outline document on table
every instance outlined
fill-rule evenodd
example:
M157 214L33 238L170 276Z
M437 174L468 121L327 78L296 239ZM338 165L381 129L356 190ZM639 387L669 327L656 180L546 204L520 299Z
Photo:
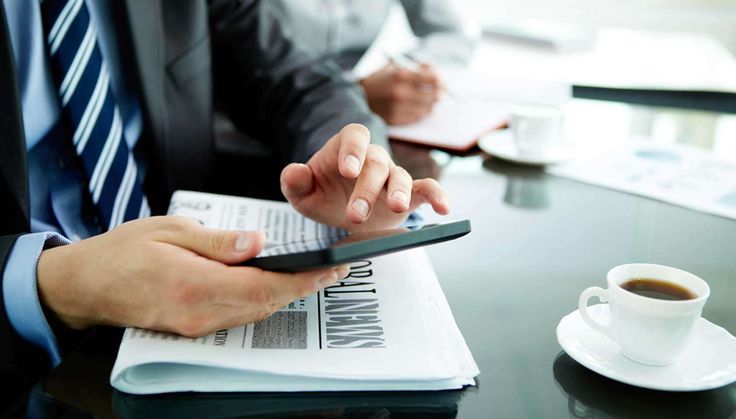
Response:
M484 134L505 125L511 114L514 104L528 103L553 106L560 106L566 103L572 96L571 86L561 83L530 81L507 78L490 79L464 70L441 71L441 77L448 88L442 98L435 106L430 115L416 123L389 127L389 136L394 139L418 143L435 147L459 151L465 151L476 145L479 138Z
M194 340L173 334L130 328L125 332L111 376L111 385L124 392L142 394L182 391L222 392L227 391L349 391L372 390L433 390L457 388L472 384L479 371L456 325L428 258L421 248L352 263L348 276L334 285L307 297L296 300L263 321L216 332ZM230 229L263 229L271 242L294 242L296 238L314 238L339 232L306 219L284 203L183 191L177 191L172 198L170 213L190 217L210 227Z
M575 161L548 168L548 172L555 175L648 197L695 210L730 218L736 220L736 161L730 161L716 156L705 150L691 146L677 145L635 144L608 151L595 157Z
M436 104L431 114L416 123L406 125L390 126L388 132L391 139L422 144L438 148L456 151L466 151L476 145L479 138L487 132L500 128L505 125L509 116L509 109L502 104L480 100L459 100L452 97L447 97Z

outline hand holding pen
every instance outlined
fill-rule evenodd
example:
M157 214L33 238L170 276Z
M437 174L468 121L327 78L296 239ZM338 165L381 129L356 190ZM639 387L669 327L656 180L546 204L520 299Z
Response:
M403 55L402 57L390 57L390 63L381 69L359 81L365 92L368 103L372 110L383 118L388 124L393 125L407 124L417 122L427 116L442 96L444 87L437 73L431 65L420 63Z

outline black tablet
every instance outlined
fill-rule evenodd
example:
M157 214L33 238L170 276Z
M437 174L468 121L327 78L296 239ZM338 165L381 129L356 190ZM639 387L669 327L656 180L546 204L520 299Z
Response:
M472 231L469 219L460 221L411 227L406 227L362 233L324 237L292 243L278 243L266 246L261 256L245 261L241 265L258 267L269 271L295 272L348 263L402 250L450 240L463 236ZM309 249L305 251L295 251L295 249Z

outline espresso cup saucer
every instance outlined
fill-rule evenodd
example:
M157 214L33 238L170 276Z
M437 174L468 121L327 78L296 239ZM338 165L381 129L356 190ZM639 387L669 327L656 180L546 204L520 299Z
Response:
M674 363L666 366L648 366L631 360L620 353L618 345L585 324L577 309L560 320L556 331L558 341L568 355L587 368L606 377L631 385L650 389L668 391L697 391L717 388L736 382L736 338L724 329L702 318L696 322L691 341L684 353L677 358ZM593 319L604 324L608 322L609 314L608 304L598 304L587 308Z
M558 163L571 158L573 154L569 147L561 147L543 155L533 155L521 154L514 143L513 134L509 128L504 130L498 130L487 133L480 138L478 144L481 150L494 157L504 160L519 164L535 166L543 166Z

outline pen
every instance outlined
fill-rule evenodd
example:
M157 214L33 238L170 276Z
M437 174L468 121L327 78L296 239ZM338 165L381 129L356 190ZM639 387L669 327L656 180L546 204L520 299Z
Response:
M386 55L391 64L402 70L413 72L418 72L422 63L417 60L408 54L394 55L386 53ZM449 96L456 99L460 99L460 96L456 93L447 88L448 87L441 82L441 89Z
M395 55L387 54L387 57L392 64L400 69L411 72L418 72L421 64L417 60L412 59L405 55Z

